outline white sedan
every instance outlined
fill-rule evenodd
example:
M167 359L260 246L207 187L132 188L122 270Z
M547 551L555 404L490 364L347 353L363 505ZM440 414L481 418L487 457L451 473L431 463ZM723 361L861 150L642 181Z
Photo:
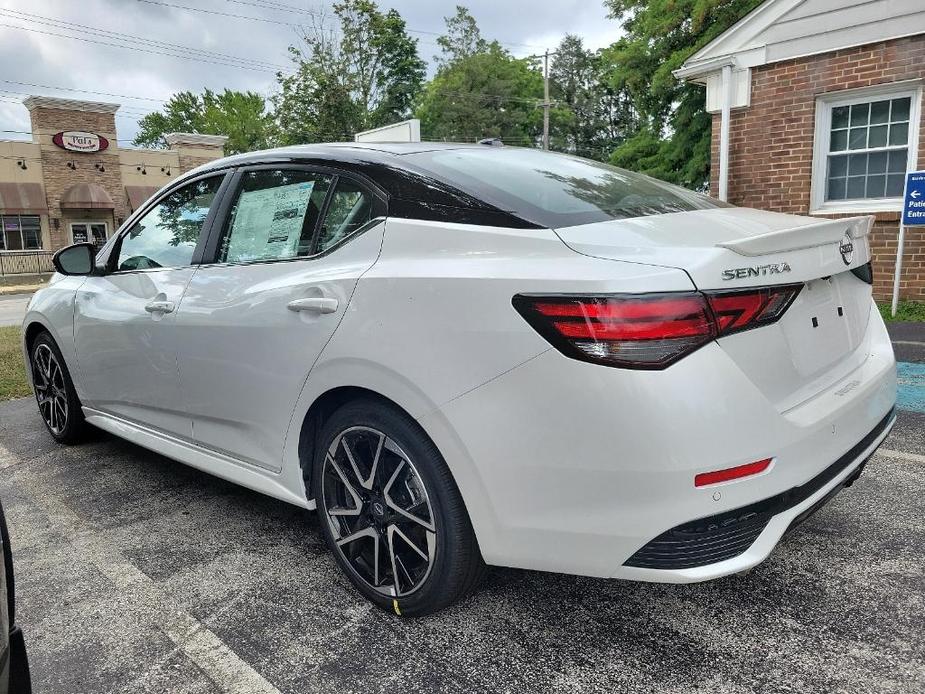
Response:
M854 480L893 424L896 383L892 347L873 300L868 236L872 218L820 219L737 208L650 178L575 157L485 145L334 145L288 148L231 157L200 167L163 189L134 214L101 250L82 243L58 252L54 282L33 297L24 321L24 348L41 414L52 436L63 443L76 442L89 424L251 489L318 511L322 532L338 564L363 595L384 608L412 617L442 609L473 590L486 564L646 581L691 582L742 572L764 560L788 529Z

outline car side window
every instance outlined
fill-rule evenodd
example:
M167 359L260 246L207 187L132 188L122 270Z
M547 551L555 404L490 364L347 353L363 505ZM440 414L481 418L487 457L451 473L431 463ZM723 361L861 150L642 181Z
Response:
M218 262L237 263L295 258L311 255L314 232L332 180L331 176L307 171L283 169L252 171L243 174L237 196L228 218L218 252Z
M221 175L196 181L171 193L162 199L122 236L116 268L120 271L178 267L186 266L190 264L205 221L223 178Z
M319 235L318 252L322 252L332 247L364 225L372 219L372 199L369 193L350 180L341 178L338 182L330 201Z

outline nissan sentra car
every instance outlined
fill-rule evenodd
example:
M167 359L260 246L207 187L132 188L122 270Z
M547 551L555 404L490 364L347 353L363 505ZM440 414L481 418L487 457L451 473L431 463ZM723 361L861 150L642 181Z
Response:
M487 564L640 581L693 582L745 571L765 559L786 531L855 479L893 424L896 383L892 347L874 301L868 236L873 218L822 219L738 208L651 178L576 157L518 148L429 143L360 145L352 143L293 147L229 157L200 167L167 186L144 204L100 250L82 243L57 252L55 280L32 298L24 324L24 347L41 415L56 440L72 444L89 424L235 483L318 512L323 535L338 565L363 595L379 606L410 617L436 611L472 592Z

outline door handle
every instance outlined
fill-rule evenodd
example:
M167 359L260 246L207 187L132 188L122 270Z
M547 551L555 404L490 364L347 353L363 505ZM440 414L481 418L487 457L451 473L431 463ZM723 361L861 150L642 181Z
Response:
M175 310L175 306L174 302L161 300L156 300L148 303L144 307L146 311L153 314L156 313L164 314L173 312Z
M297 299L287 303L287 309L297 312L305 311L325 314L334 313L338 307L338 300L335 298L321 297L311 297L307 298Z

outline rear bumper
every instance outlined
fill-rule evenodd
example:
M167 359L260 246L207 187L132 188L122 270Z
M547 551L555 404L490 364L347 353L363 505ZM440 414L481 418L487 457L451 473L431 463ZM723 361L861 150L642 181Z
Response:
M853 474L888 433L891 420L869 440L894 407L896 396L895 360L879 314L870 326L858 367L799 405L781 411L715 343L708 345L663 371L645 372L608 368L575 361L551 350L448 403L419 420L444 455L462 493L485 561L490 564L585 575L665 582L700 581L748 569L766 557L794 520ZM628 560L655 538L698 519L730 515L788 492L788 503L769 508L731 554L711 557L713 563L669 569L627 565ZM760 475L708 487L695 488L695 474L735 466L772 457L772 466Z
M895 422L895 411L891 410L874 429L846 453L806 483L750 505L680 525L661 534L636 551L623 565L622 577L664 582L687 582L704 580L749 568L763 560L786 531L803 521L856 479L864 465L891 430Z

